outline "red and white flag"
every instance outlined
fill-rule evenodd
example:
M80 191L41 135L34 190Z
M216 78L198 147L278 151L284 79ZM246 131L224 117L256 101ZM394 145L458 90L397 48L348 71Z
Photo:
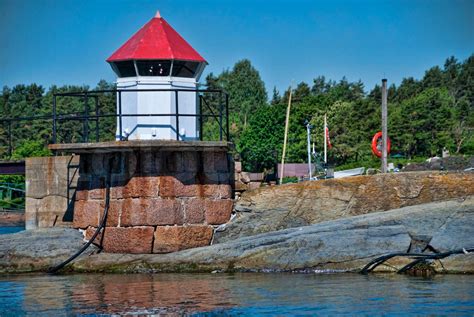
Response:
M331 145L329 134L329 130L327 126L326 127L326 136L327 144L330 150L332 147L332 143Z

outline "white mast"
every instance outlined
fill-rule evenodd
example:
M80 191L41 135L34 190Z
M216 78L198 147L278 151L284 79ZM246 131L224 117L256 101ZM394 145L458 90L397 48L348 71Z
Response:
M327 132L327 116L325 113L324 118L324 163L327 164Z
M311 126L310 122L307 122L306 126L307 130L307 147L308 161L309 179L310 180L312 180L312 174L311 155L311 147L310 134L312 126Z

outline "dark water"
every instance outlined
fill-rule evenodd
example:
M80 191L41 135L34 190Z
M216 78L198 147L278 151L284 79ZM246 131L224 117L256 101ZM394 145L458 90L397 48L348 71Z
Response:
M14 226L10 227L0 227L0 234L7 234L19 232L25 230L25 227L23 226L20 227Z
M341 315L449 315L474 316L474 276L458 275L439 275L429 279L395 275L383 275L331 274L324 275L302 274L250 274L184 274L76 275L51 276L41 275L0 276L0 316L15 316L126 315L164 314L174 316L188 315L205 316L260 316Z

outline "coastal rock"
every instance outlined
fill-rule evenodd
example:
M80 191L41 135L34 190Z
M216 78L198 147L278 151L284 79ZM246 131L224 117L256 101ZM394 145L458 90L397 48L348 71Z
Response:
M390 210L407 206L413 206L433 202L466 197L474 194L474 173L423 172L409 173L380 174L369 176L360 176L266 187L244 193L234 209L239 211L245 208L251 208L251 212L238 212L237 216L230 222L226 224L226 230L216 233L214 240L215 244L234 240L238 238L289 228L309 225L325 221L351 217L372 212Z
M0 235L0 273L16 273L38 271L45 271L49 268L59 264L68 258L80 249L84 243L82 234L78 230L63 228L50 228L44 229L29 230L11 234ZM96 251L97 247L91 246L82 256L86 256Z
M461 213L455 213L447 219L444 225L433 236L430 242L430 246L435 250L441 252L446 252L452 250L466 248L464 249L474 248L474 226L473 228L474 220L474 209L470 208Z
M289 271L318 272L325 271L359 271L362 267L375 258L390 253L429 252L433 249L439 249L464 246L468 248L474 244L474 196L466 198L405 207L388 211L372 213L318 223L312 225L286 229L240 238L223 243L165 254L119 254L103 253L82 256L66 268L78 272L178 272ZM0 236L0 270L6 272L46 271L47 267L58 263L81 247L80 233L72 229L47 229ZM434 269L438 272L461 273L474 273L474 263L472 254L462 254L434 261ZM397 257L378 267L376 271L393 272L410 262L408 258Z
M442 234L455 236L459 227L447 224L449 219L464 218L465 241L466 245L474 245L474 218L465 216L474 213L474 196L464 201L460 200L432 203L414 207L406 207L385 212L380 212L320 223L308 226L287 229L238 239L224 243L157 256L151 255L123 255L101 254L82 259L74 263L72 268L78 271L106 271L113 265L113 271L124 272L167 272L238 271L325 271L329 270L358 271L373 258L390 253L397 252L406 253L410 249L415 237L424 237L426 245L430 244L431 238ZM453 258L448 257L440 261L441 265L434 268L439 272L467 272L474 273L474 264L472 256L457 255ZM378 267L378 271L395 271L410 262L405 258L394 258L386 264Z

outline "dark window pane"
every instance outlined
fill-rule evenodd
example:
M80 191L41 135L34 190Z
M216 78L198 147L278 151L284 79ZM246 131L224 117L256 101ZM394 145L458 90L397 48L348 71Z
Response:
M136 61L139 75L142 76L169 76L171 65L171 61L167 60L138 60L140 61Z
M136 75L136 73L133 61L123 61L119 62L115 62L115 65L118 72L118 76L121 77L135 77Z
M173 66L172 76L181 77L185 77L190 78L194 77L198 68L199 64L198 62L182 61L174 61Z

